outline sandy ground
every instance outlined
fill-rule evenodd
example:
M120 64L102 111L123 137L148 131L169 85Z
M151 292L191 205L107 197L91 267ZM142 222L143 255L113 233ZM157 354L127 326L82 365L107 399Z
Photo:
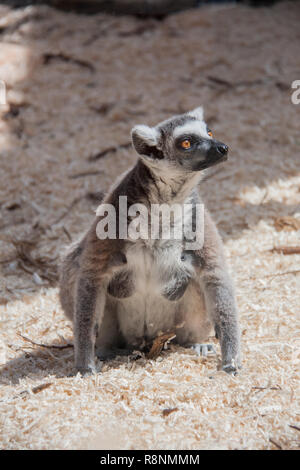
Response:
M8 105L1 108L0 133L1 168L0 185L0 257L2 274L0 281L0 448L12 449L124 448L129 449L294 449L299 447L299 303L299 255L273 251L280 246L299 247L300 199L299 106L291 104L291 82L300 78L299 31L300 5L295 2L257 9L242 6L208 7L171 16L162 21L112 17L100 14L88 17L58 12L42 5L14 11L0 6L0 79L6 80ZM173 114L204 104L206 118L216 137L231 146L229 161L213 169L201 186L201 192L221 231L235 282L242 329L244 370L235 378L217 370L217 357L199 358L192 352L172 345L155 360L119 358L104 364L101 374L88 378L72 377L73 367L72 348L51 348L34 345L27 340L48 345L64 345L72 340L72 331L60 308L55 286L57 258L64 245L88 227L97 205L98 192L107 190L114 179L134 162L136 157L128 144L130 128L137 123L155 124Z

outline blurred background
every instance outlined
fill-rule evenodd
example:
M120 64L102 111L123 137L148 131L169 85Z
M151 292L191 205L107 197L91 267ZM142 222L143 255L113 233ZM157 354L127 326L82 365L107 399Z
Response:
M269 217L294 215L298 201L291 199L288 205L270 195L270 183L294 175L298 151L298 109L291 101L291 84L299 75L299 2L278 2L270 6L254 7L242 2L203 2L176 0L91 0L78 2L74 0L55 0L47 2L0 2L0 79L6 83L7 106L1 106L0 124L1 166L0 207L1 263L5 276L1 282L1 301L46 284L56 284L59 251L64 243L75 239L87 226L102 193L107 190L113 179L135 161L129 138L131 127L138 123L155 124L173 114L180 113L204 104L206 119L218 138L225 141L231 148L230 162L216 170L216 177L203 184L203 194L224 235L239 237L243 227ZM255 186L256 196L250 201L242 194L250 184ZM258 203L266 192L263 205ZM93 7L93 12L81 13ZM54 4L64 11L49 6Z

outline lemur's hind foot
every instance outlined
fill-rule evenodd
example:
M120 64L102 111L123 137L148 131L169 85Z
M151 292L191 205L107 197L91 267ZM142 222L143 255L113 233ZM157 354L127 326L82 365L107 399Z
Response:
M222 365L222 370L231 375L235 376L238 374L238 370L242 368L240 362L233 359L231 362L232 363L227 363Z
M83 367L80 367L78 366L67 375L69 377L73 377L77 375L78 373L83 377L87 377L93 375L94 375L100 372L100 369L96 367L96 365L95 364L91 364L91 365Z
M213 344L208 344L196 343L191 346L191 349L194 350L199 357L205 357L213 355L217 355L216 351ZM239 361L233 360L232 359L231 363L227 363L222 365L221 370L222 370L231 375L236 376L238 373L238 369L241 369L242 367Z
M86 377L92 375L97 374L97 371L95 367L82 368L78 367L77 369L77 373L79 372L82 377Z

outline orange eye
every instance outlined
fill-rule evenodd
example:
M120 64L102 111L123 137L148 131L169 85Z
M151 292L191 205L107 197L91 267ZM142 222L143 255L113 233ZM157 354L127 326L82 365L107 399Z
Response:
M185 140L181 142L181 144L182 148L187 149L189 149L191 147L191 143L190 140L186 139Z
M210 131L207 131L208 134L211 138L213 135L212 131L208 130Z

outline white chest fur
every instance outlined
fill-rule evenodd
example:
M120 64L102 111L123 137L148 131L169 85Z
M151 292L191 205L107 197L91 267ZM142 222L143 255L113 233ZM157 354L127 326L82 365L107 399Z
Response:
M127 298L118 301L117 309L120 328L124 336L129 343L138 346L140 346L145 338L152 338L161 332L165 332L174 326L180 306L183 298L177 301L171 301L163 296L163 291L166 285L171 282L173 277L177 275L193 277L194 269L190 259L182 259L182 241L176 241L158 240L155 244L150 247L141 240L131 245L130 245L126 253L128 270L132 273L134 285L134 294Z

